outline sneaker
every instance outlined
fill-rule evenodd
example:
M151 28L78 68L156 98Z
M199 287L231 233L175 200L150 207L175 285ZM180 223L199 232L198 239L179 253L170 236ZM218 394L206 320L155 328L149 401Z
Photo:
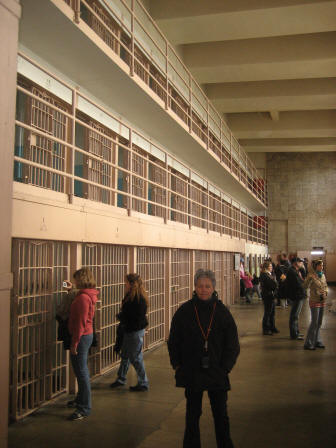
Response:
M81 420L87 417L88 416L81 413L81 412L77 410L78 411L76 411L68 417L68 420L74 421L77 420Z
M142 386L138 384L139 385L134 386L130 386L129 390L133 392L141 392L148 391L148 387L146 386Z
M122 383L118 380L116 380L116 381L111 384L110 383L110 388L113 388L111 389L124 386L124 383Z

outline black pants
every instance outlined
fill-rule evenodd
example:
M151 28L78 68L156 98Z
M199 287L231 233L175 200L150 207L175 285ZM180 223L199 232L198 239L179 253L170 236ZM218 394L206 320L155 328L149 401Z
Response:
M304 299L300 299L300 300L291 301L291 309L289 321L290 336L292 339L296 339L299 335L299 326L298 324L300 312L301 312L304 301Z
M200 437L199 420L202 413L202 402L203 390L185 389L186 403L186 424L184 437L183 448L201 448ZM230 433L229 419L227 413L227 391L220 389L208 391L209 397L214 420L217 444L217 448L233 448L233 444L231 440Z
M275 328L275 306L274 299L273 297L271 298L265 298L263 299L264 307L264 315L262 323L263 331L273 331Z

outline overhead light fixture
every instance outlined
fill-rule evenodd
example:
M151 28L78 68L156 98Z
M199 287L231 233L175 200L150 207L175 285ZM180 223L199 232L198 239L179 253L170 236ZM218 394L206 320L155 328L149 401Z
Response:
M312 252L311 250L311 255L324 255L324 251L320 250L313 250Z

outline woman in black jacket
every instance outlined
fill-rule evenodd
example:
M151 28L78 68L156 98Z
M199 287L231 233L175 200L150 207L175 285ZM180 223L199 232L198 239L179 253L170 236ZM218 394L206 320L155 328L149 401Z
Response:
M168 347L171 364L175 371L176 387L185 387L186 405L186 424L183 448L200 447L200 438L199 421L202 411L202 401L203 391L207 390L210 401L214 419L217 443L217 447L233 447L230 435L229 422L226 405L227 399L227 391L231 389L228 375L235 363L240 351L236 325L232 316L229 311L219 299L215 289L216 282L214 272L201 269L196 272L194 280L195 288L192 299L182 305L173 316L168 343Z
M277 287L277 282L272 275L273 266L271 261L265 261L262 268L262 272L260 278L261 293L264 304L264 315L262 323L263 333L265 335L273 335L273 333L279 333L279 330L275 326L275 291Z
M143 286L141 278L138 274L127 274L125 284L126 294L122 302L122 306L121 311L118 315L123 332L123 338L121 348L121 362L119 367L117 380L110 385L111 389L126 385L126 378L130 363L132 364L136 371L138 379L138 385L130 387L130 390L136 392L147 391L149 384L144 365L142 349L145 330L148 324L146 316L148 301L147 294Z

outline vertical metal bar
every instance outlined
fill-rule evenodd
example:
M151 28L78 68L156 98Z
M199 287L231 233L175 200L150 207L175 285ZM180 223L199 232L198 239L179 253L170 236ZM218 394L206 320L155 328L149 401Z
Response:
M135 16L134 18L135 11L134 4L134 0L131 0L131 55L130 72L130 76L133 77L134 75L135 54L135 49L134 32Z
M169 331L171 319L172 318L171 314L172 296L172 268L171 264L172 260L171 255L171 249L167 248L165 251L165 257L164 261L165 271L165 282L164 305L164 339L167 340L169 335ZM175 286L175 281L174 284Z

